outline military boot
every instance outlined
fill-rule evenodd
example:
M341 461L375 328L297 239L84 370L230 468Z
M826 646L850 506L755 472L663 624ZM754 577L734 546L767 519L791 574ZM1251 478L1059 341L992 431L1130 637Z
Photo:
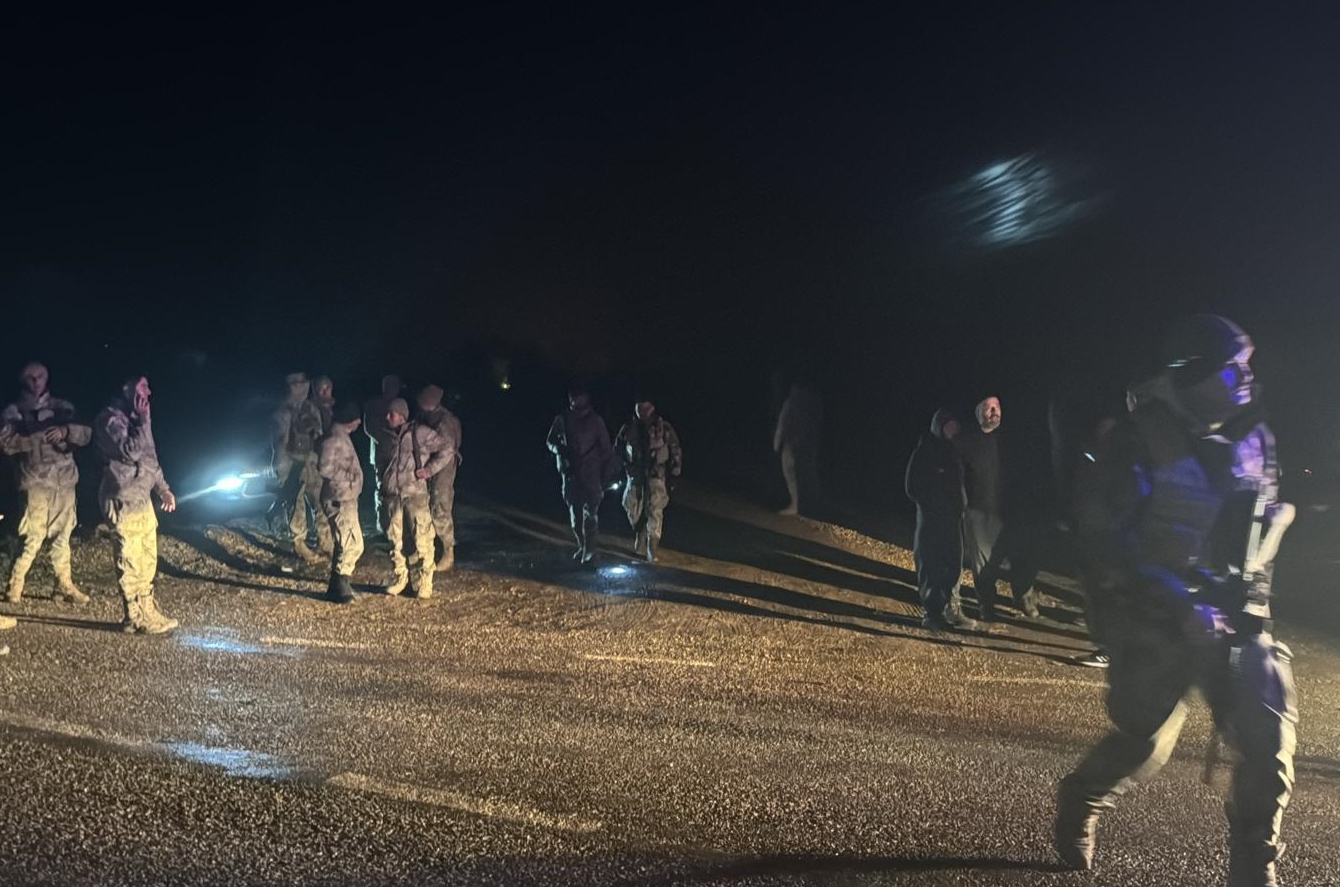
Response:
M454 546L444 544L443 553L435 565L435 570L441 572L453 570L455 561Z
M659 547L659 539L653 536L648 536L645 551L645 558L647 563L653 563L656 561Z
M975 631L980 630L981 626L979 622L965 615L957 603L951 603L944 606L941 623L947 629L961 631Z
M355 597L349 577L332 571L326 595L327 600L337 603L349 603L354 601Z
M424 571L420 576L416 584L415 595L418 599L423 600L431 599L433 596L433 575L432 571Z
M400 595L407 587L409 583L408 571L396 573L393 577L392 582L384 590L387 595L394 596Z
M166 616L158 609L154 594L150 593L140 598L142 617L143 622L137 629L138 633L153 634L161 634L171 632L179 626L179 622Z
M1096 842L1096 832L1099 810L1085 798L1068 776L1062 780L1058 791L1057 810L1054 832L1055 850L1062 863L1070 868L1078 870L1090 870L1093 866L1093 858Z
M636 532L632 547L634 555L643 556L646 550L646 534L641 531Z
M17 574L12 574L9 580L5 596L5 600L9 603L18 603L21 601L25 583L25 577Z
M1020 596L1019 603L1020 611L1030 620L1038 620L1042 617L1036 602L1037 596L1037 592L1030 588Z
M89 603L91 599L75 584L69 572L57 574L58 595L67 602L80 605Z

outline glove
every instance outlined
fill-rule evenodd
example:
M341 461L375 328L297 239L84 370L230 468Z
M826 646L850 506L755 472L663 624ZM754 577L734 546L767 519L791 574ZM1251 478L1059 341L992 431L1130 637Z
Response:
M1222 639L1230 633L1230 625L1228 617L1219 609L1209 604L1200 603L1194 605L1189 612L1185 624L1190 638L1211 641Z

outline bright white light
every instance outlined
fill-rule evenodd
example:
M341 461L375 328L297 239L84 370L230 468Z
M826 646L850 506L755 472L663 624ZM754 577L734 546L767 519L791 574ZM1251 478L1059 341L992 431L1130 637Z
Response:
M501 390L506 391L511 390L512 386L509 380L505 379L500 383Z
M992 164L946 190L941 196L942 205L954 222L956 238L965 238L979 248L1004 248L1056 236L1075 222L1091 214L1097 207L1100 198L1085 194L1084 173L1078 167L1036 154L1025 154L1014 158Z
M216 483L215 488L220 491L227 492L234 492L241 489L245 485L246 481L241 477L237 476L228 476L221 479Z
M608 577L621 577L630 574L632 571L628 566L617 565L601 569L602 574Z

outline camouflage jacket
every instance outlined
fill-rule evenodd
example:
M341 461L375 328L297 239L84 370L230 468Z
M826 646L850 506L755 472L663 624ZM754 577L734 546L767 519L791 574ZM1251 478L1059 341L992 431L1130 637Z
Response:
M4 453L15 456L18 463L21 489L72 489L76 484L79 476L73 453L74 449L89 444L93 430L87 425L76 420L74 408L69 402L51 397L45 393L35 399L25 395L21 400L7 407L0 416L3 427L0 433ZM48 429L62 426L67 429L65 439L54 443L48 443L43 435Z
M160 493L170 490L159 463L150 420L138 418L124 403L113 403L101 412L95 421L94 438L105 467L99 493L102 503L119 502L126 508L142 505L150 502L150 492L156 490Z
M322 432L322 417L317 405L310 399L294 403L285 400L272 416L272 439L275 467L279 469L294 461L307 461L314 457L315 444Z
M313 395L309 400L316 408L320 417L320 434L325 435L331 430L333 419L333 412L335 404L333 399L328 401L317 396Z
M677 435L670 423L656 414L649 423L636 419L624 424L616 438L615 449L630 479L637 481L645 471L648 478L664 479L667 475L678 476L682 468L682 453Z
M428 426L415 422L410 422L391 432L393 436L386 454L385 467L382 471L382 490L384 494L406 497L428 497L428 483L415 477L416 471L421 467L431 476L442 470L456 455L454 445Z
M461 461L462 427L459 418L443 407L423 415L421 421L440 435L453 449L457 461Z
M342 426L333 426L318 444L318 470L322 480L320 497L322 502L357 502L362 490L364 477L360 462L349 434Z

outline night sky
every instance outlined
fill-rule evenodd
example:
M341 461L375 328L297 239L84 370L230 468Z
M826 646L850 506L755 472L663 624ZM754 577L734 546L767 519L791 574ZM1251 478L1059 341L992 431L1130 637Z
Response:
M1265 12L1092 11L1081 4L1026 11L1014 4L788 12L771 3L677 4L501 6L415 15L391 7L301 15L231 5L176 15L57 16L6 27L6 191L0 284L7 307L5 369L37 356L52 366L54 386L104 392L131 366L253 388L293 367L329 372L362 395L386 369L427 380L461 350L529 356L555 371L656 381L679 415L727 416L738 401L762 401L775 368L812 372L825 383L837 434L872 438L851 451L901 462L916 430L940 402L967 404L990 392L1037 406L1059 376L1095 370L1120 377L1138 372L1161 323L1190 309L1235 316L1259 338L1261 369L1286 426L1313 434L1337 431L1327 409L1340 368L1333 332L1340 317L1340 28L1335 21ZM988 181L1023 209L973 186Z

